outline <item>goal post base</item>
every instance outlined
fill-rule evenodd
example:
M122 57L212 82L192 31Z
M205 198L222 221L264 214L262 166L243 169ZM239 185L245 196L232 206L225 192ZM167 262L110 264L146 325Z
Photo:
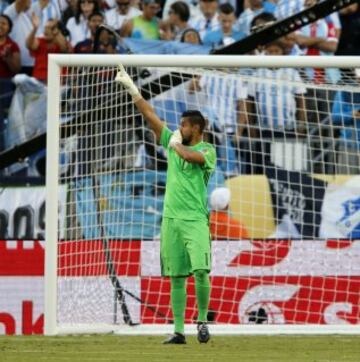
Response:
M215 325L209 324L211 335L280 335L284 334L289 335L331 335L335 334L356 335L360 335L360 325L317 325L313 324L301 325L233 325L217 324ZM85 324L77 325L64 325L55 333L59 335L80 334L111 334L129 336L151 335L156 336L170 334L173 332L173 324L160 324L129 326L116 326L108 324L89 325ZM185 335L194 335L197 333L195 324L185 324Z

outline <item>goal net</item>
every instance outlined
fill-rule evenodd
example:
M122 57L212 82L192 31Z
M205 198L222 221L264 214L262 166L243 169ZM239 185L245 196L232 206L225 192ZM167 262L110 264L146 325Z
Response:
M118 63L124 65L145 98L170 130L176 130L184 110L200 110L209 121L203 138L215 146L217 155L216 169L208 185L212 246L211 297L208 317L216 333L259 333L310 332L359 333L360 318L360 60L355 58L245 56L241 57L202 56L198 57L136 56L73 56L51 55L49 61L47 152L47 180L45 314L45 333L99 332L114 331L163 333L172 330L169 279L161 277L159 256L160 244L159 238L166 181L166 151L155 142L154 135L122 86L114 83ZM186 322L189 326L197 318L193 279L188 278ZM59 192L66 192L66 203L59 204Z

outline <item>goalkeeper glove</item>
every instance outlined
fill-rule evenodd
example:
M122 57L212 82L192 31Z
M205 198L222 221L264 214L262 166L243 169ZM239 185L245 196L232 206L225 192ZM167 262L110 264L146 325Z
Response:
M182 144L182 136L180 130L175 130L177 131L174 131L171 137L169 142L169 146L172 148L174 148L176 144Z
M132 97L134 101L135 101L141 98L141 95L138 89L126 71L123 65L121 63L118 67L118 71L116 76L115 78L115 82L122 85Z

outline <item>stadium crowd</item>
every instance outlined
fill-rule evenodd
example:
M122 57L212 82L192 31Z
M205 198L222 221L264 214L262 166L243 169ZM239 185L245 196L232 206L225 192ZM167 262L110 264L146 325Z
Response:
M46 85L47 75L47 56L51 53L94 53L94 41L96 30L103 23L114 29L120 37L149 41L160 40L166 42L173 41L205 46L210 50L229 45L270 24L290 16L316 4L317 0L187 0L179 1L163 0L20 0L10 1L0 0L0 149L5 149L6 119L15 86L12 78L18 74L26 74ZM350 95L344 92L335 93L321 87L306 90L303 79L314 84L338 84L343 80L339 69L307 69L304 75L292 69L258 69L257 77L287 79L291 82L296 82L297 86L282 87L281 91L287 105L271 115L267 104L273 103L271 89L256 89L260 86L256 83L243 87L241 77L232 83L216 81L216 75L212 75L194 78L190 85L189 92L205 90L208 97L212 97L212 107L217 113L221 108L219 95L232 92L226 96L233 101L234 108L238 110L235 120L233 110L225 109L218 117L216 127L225 134L221 142L226 143L224 158L228 161L223 170L229 175L252 171L243 169L239 166L236 151L243 135L250 136L252 131L245 125L258 123L257 135L261 138L300 137L307 132L305 119L312 124L318 124L335 112L334 119L340 125L344 123L344 117L335 117L341 113L349 113L345 122L353 129L360 127L359 109L360 105L359 94L351 94L351 103L358 108L344 110L342 100ZM302 28L252 52L255 55L360 55L360 4L354 4ZM127 51L113 34L106 30L101 32L97 52L109 54ZM360 81L360 73L357 69L350 77L354 82ZM360 132L358 128L356 138L358 152L360 145ZM264 164L264 159L259 159L251 164ZM251 148L248 154L242 154L243 159L251 157ZM347 131L343 130L343 137L349 137ZM262 158L268 152L258 152ZM251 119L253 115L257 115L257 119ZM359 164L359 156L354 162Z

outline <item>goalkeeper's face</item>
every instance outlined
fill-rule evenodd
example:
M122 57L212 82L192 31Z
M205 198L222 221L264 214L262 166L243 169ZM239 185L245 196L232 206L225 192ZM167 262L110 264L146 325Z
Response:
M180 127L179 129L181 133L183 140L182 144L183 143L185 145L189 145L193 139L194 137L198 132L199 128L197 125L194 125L185 117L181 119Z

